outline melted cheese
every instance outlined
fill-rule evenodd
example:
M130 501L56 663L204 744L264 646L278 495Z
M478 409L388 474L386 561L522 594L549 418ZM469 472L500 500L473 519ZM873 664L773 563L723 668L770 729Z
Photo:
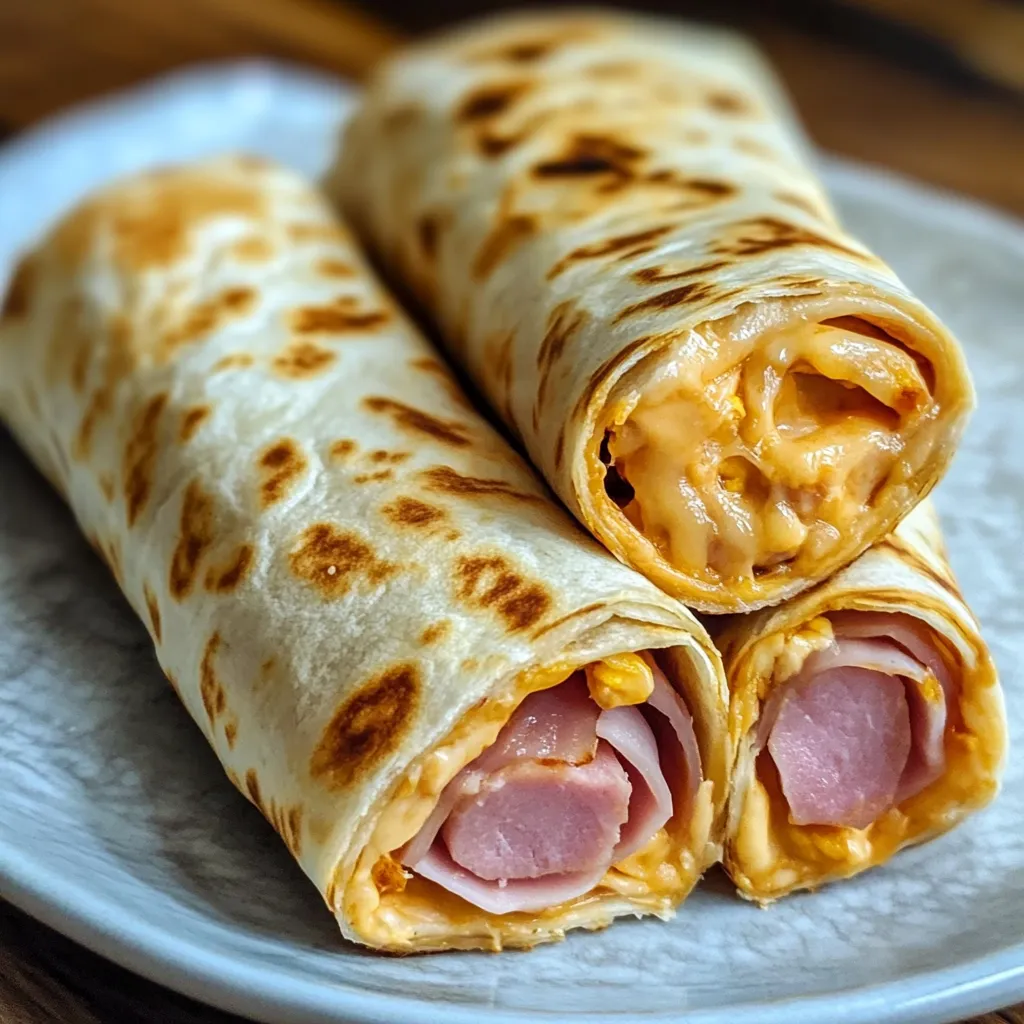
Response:
M945 737L946 769L942 777L919 793L890 809L865 829L792 823L775 764L764 752L745 771L747 787L737 786L740 801L726 855L729 873L745 896L767 902L799 888L813 888L883 863L904 846L942 833L991 800L998 788L997 771L1003 746L999 733L999 716L993 714L993 691L997 680L990 668L968 673L952 650L938 644L960 680L960 715L951 714ZM815 636L831 635L831 626L819 616L789 638L779 633L755 645L740 676L744 700L737 704L734 725L743 734L749 759L759 706L772 688L793 675L816 646ZM944 699L939 682L931 676L923 686L927 699Z
M912 434L926 435L937 408L915 357L880 329L856 317L844 317L819 323L805 322L768 336L753 349L746 333L710 323L680 339L661 377L618 414L622 421L609 424L609 452L617 472L634 490L622 512L674 567L707 584L727 583L732 590L770 572L813 574L816 563L868 527L880 492L898 466Z
M577 666L560 665L523 676L509 694L488 700L465 716L443 742L410 767L381 815L342 893L343 909L350 924L368 944L396 951L479 948L527 947L562 936L570 927L601 928L619 914L636 911L668 917L716 853L709 840L714 815L712 782L703 783L688 821L673 819L639 851L608 870L600 883L588 893L537 913L490 914L397 864L389 855L415 835L431 813L442 790L460 770L493 743L515 708L530 693L556 685L569 677ZM638 681L644 678L633 662L646 666L639 657L632 655L607 658L602 673L615 695L639 692Z
M635 705L643 703L649 698L654 688L654 677L652 668L638 655L631 652L611 656L586 667L586 676L590 695L598 706L606 710L625 705Z

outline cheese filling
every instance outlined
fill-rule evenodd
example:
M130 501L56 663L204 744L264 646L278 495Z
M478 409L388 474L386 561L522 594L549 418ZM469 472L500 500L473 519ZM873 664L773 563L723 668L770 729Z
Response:
M542 908L493 914L402 863L404 854L432 816L447 787L492 747L518 706L532 694L581 677L569 666L559 666L521 678L511 693L487 701L463 718L446 740L410 768L377 823L343 892L344 911L354 927L375 944L395 949L526 946L558 936L570 927L602 927L625 909L667 916L703 870L713 815L713 787L710 780L699 781L693 794L667 822L621 859L610 865L585 892ZM651 673L651 656L617 655L585 667L586 686L607 696L616 710L632 709L626 700L643 703Z
M869 529L881 491L889 484L907 481L926 459L934 432L926 428L939 411L931 392L931 368L885 331L860 317L847 316L780 329L752 351L747 334L711 323L679 340L663 375L644 391L622 422L610 425L605 435L606 490L630 521L675 568L707 583L750 580L773 574L807 571Z

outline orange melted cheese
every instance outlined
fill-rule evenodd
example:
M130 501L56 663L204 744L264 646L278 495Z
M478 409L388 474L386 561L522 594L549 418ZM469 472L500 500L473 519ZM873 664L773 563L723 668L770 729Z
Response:
M608 450L616 471L634 490L622 511L674 567L710 584L746 580L771 571L808 572L853 531L862 531L872 503L899 461L909 437L937 414L922 368L908 350L878 328L860 318L846 317L781 330L751 350L749 336L711 323L679 340L664 373L610 429Z
M609 869L600 883L589 893L538 912L493 915L397 864L390 855L415 835L431 813L443 789L460 770L493 743L515 708L528 694L564 682L577 666L560 665L526 675L508 695L489 700L464 717L447 738L410 768L377 823L369 843L363 849L343 893L345 915L369 944L397 951L436 949L528 947L561 936L572 927L601 928L624 911L645 912L667 917L696 880L708 861L708 841L714 817L711 781L705 782L697 794L692 815L685 822L673 819L638 852ZM611 656L602 663L604 677L615 693L642 692L636 682L651 672L637 654ZM590 675L597 666L587 666Z
M968 674L955 653L936 635L936 644L960 681L960 705L950 716L945 737L946 769L942 777L919 793L886 812L866 828L793 824L774 761L762 751L736 788L742 802L735 817L726 857L729 873L745 896L768 902L799 888L813 888L883 863L904 846L942 833L991 800L998 789L997 775L1003 745L998 734L1000 717L993 714L993 694L997 681L990 663L984 659L975 674ZM773 688L794 674L813 650L828 642L832 632L827 618L817 617L789 637L778 633L756 644L737 678L742 680L732 728L749 741L757 727L758 710ZM927 698L942 697L940 684L932 676L923 684Z

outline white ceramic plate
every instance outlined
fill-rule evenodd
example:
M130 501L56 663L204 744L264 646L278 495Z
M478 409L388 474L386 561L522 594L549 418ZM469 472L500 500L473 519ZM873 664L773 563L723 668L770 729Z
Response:
M403 959L380 957L342 943L319 897L258 813L236 794L157 670L147 635L74 527L73 519L4 434L0 433L0 893L50 925L128 967L203 1000L264 1021L435 1024L442 1022L665 1021L711 1024L839 1024L948 1020L1024 997L1024 744L1018 742L999 803L961 829L866 876L761 911L734 898L721 876L709 878L672 924L629 921L526 954L457 954ZM949 321L965 342L979 388L980 408L939 499L954 563L1003 669L1014 740L1024 724L1024 442L1015 431L1024 411L1024 230L978 207L845 164L829 163L826 176L845 217ZM288 69L244 65L193 71L52 123L0 151L0 282L9 272L12 253L83 192L116 173L229 148L252 149L317 174L325 165L346 98L339 84Z

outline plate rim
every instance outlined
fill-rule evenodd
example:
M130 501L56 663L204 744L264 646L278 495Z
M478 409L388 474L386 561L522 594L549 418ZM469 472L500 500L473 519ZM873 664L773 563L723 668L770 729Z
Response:
M146 979L217 1008L270 1023L285 1019L296 1024L344 1020L353 1024L479 1024L480 1009L364 990L344 981L328 987L321 982L263 969L220 953L215 947L188 941L130 917L110 915L110 902L83 891L66 894L55 871L48 871L20 854L6 836L0 836L0 878L4 899L75 942ZM1024 939L1000 950L950 966L916 973L878 984L700 1010L670 1009L645 1012L635 1019L657 1024L784 1024L826 1016L835 1024L874 1024L952 1020L1024 999ZM276 61L250 59L198 64L147 80L140 85L71 107L0 146L0 179L56 138L90 131L98 117L129 116L150 102L173 103L180 92L195 89L197 81L220 82L270 81L272 88L333 90L341 101L347 83L315 70ZM1024 260L1024 220L972 198L916 181L881 167L818 153L830 181L848 194L897 205L910 199L956 229L999 240ZM567 1015L563 1012L491 1008L486 1017L497 1024L524 1024L531 1020L577 1024L583 1020L619 1022L633 1017L627 1010ZM0 282L9 268L0 266Z

